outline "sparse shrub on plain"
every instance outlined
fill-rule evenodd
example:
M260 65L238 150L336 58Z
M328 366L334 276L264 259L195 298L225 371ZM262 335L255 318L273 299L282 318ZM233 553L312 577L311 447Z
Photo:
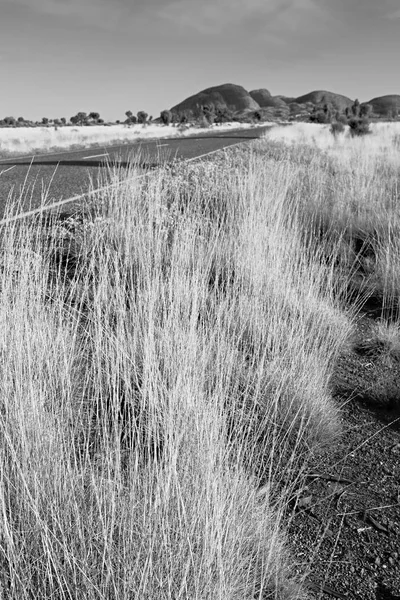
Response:
M165 125L170 125L172 121L172 112L169 110L162 110L160 114L161 122Z
M315 123L324 124L328 124L330 121L330 117L331 119L329 112L324 110L317 107L315 107L309 118L310 122Z
M364 117L362 118L351 118L348 123L350 131L351 136L363 136L371 133L370 122L368 118Z
M72 124L81 125L81 126L86 124L88 120L88 116L86 112L78 112L77 114L70 118L70 120Z
M147 120L149 114L144 111L139 111L137 114L137 122L140 124L145 124Z
M371 104L363 103L365 104L361 104L360 109L360 117L365 118L370 118L373 108Z
M351 107L351 112L353 117L356 118L360 117L360 113L361 109L360 103L358 99L356 99Z

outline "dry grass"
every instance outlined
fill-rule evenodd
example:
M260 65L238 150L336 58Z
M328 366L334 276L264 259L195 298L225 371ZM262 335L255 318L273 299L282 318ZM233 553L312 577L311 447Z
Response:
M37 154L45 152L50 152L93 148L116 144L129 143L156 138L182 137L204 133L204 129L200 129L193 126L176 127L171 125L167 126L155 124L121 125L105 126L101 125L87 126L76 126L0 128L0 157L6 158L16 155ZM256 127L257 125L234 123L227 123L209 128L216 131Z
M352 329L352 311L343 307L360 261L374 261L364 286L377 276L386 300L396 294L395 237L388 233L399 224L395 197L395 158L387 165L380 151L367 153L361 142L351 140L347 163L334 152L336 142L332 139L332 153L305 144L293 148L263 141L255 143L252 151L232 151L211 162L166 168L101 195L86 214L61 223L56 220L7 225L1 232L2 267L0 296L1 342L1 500L0 551L2 594L9 598L184 599L297 599L308 597L298 584L301 578L284 529L287 510L315 447L332 442L340 432L340 411L331 398L330 381L338 354L345 352ZM113 179L123 176L115 170L107 175ZM363 252L371 241L374 253Z

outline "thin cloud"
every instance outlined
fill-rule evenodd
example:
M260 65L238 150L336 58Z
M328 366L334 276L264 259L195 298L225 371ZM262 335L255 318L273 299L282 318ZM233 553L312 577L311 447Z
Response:
M386 16L386 18L390 20L393 19L393 20L400 19L400 9L393 12L388 13Z
M300 27L315 17L321 18L327 12L319 6L315 0L204 0L200 2L196 0L175 0L167 6L158 11L158 16L184 28L192 28L203 34L217 34L230 28L258 18L263 21L267 30L280 29L291 29Z
M24 6L37 13L57 17L72 18L84 23L99 26L108 29L116 25L121 18L121 7L115 2L112 7L106 0L75 0L35 0L34 4L32 0L14 0L15 3Z

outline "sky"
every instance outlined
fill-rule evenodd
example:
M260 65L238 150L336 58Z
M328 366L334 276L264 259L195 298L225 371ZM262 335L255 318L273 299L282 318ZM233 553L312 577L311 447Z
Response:
M266 88L274 95L299 96L313 90L324 89L365 101L384 94L399 94L400 18L400 0L241 0L0 0L0 118L11 116L32 119L70 117L79 111L98 112L106 120L124 119L125 112L143 110L153 116L205 88L224 83L242 84L247 90Z

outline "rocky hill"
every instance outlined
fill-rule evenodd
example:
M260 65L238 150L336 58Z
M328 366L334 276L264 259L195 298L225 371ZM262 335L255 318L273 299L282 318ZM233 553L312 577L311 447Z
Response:
M384 116L389 116L389 113L400 112L400 95L387 95L385 96L379 97L372 99L367 103L373 106L373 112L379 115Z
M235 84L229 83L205 89L174 106L171 111L176 114L188 111L196 113L204 106L213 104L216 109L227 109L238 117L252 118L256 115L267 120L272 117L307 119L316 107L321 107L325 104L330 104L333 108L342 112L353 105L354 101L346 96L323 90L317 90L298 97L290 97L279 95L273 96L269 90L265 88L256 89L249 92L243 87ZM388 95L372 99L367 103L372 105L374 114L382 117L394 115L400 113L400 95Z
M224 84L219 86L208 88L188 98L171 108L171 111L177 113L189 110L195 111L199 107L212 103L216 108L224 109L226 108L234 112L245 112L259 109L259 105L242 86L231 84Z
M294 102L301 104L311 103L315 105L326 104L330 104L338 110L343 110L347 107L350 107L354 101L349 98L345 96L327 91L321 90L317 90L319 91L314 91L294 99Z
M286 103L283 96L272 96L270 92L266 89L260 89L254 90L249 92L254 101L258 103L261 108L265 108L270 107L276 108L285 107Z

